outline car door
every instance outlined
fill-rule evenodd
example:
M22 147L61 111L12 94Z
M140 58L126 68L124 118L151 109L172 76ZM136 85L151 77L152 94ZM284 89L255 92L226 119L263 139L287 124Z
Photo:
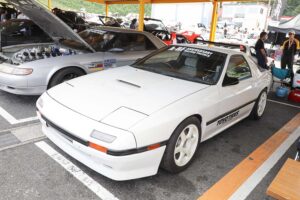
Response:
M256 99L255 95L254 78L252 74L251 69L247 61L243 55L237 54L239 55L232 55L229 59L224 78L222 84L219 88L219 96L220 94L219 102L218 117L214 119L214 125L217 126L218 130L227 128L241 119L249 115L254 104ZM232 79L228 83L228 77ZM238 80L237 82L231 81L235 79Z
M108 51L105 52L104 60L104 64L106 67L113 66L122 66L129 65L133 63L139 58L141 58L152 52L152 51L156 49L155 45L148 39L145 35L136 33L117 33L115 39L108 50Z

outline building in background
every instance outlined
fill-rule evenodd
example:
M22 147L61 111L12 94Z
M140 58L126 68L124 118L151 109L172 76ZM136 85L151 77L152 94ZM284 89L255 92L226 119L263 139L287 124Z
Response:
M212 3L183 3L179 4L153 4L152 7L151 17L154 18L160 19L167 25L173 25L177 23L181 23L185 27L192 27L199 23L203 24L209 28L210 26L212 11ZM237 27L252 29L261 30L265 29L269 8L268 10L268 5L259 3L223 3L219 11L219 19L218 26L224 26L225 22L233 24Z
M167 25L174 25L178 23L180 23L185 26L188 27L196 26L199 23L203 23L208 28L211 20L212 7L213 7L211 3L181 3L179 4L153 4L152 7L151 17L153 18L160 19Z
M268 14L269 8L268 10L268 5L264 4L254 4L224 3L223 6L222 10L221 19L225 21L229 21L233 23L234 25L243 29L247 28L249 31L249 29L253 29L261 31L261 30L265 29L267 21Z

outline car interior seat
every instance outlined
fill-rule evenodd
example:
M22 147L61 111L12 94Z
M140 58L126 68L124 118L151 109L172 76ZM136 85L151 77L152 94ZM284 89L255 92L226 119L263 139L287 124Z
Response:
M186 74L192 77L198 76L197 75L197 69L198 57L196 55L192 56L191 55L187 57L186 57L183 65L178 71L178 72Z

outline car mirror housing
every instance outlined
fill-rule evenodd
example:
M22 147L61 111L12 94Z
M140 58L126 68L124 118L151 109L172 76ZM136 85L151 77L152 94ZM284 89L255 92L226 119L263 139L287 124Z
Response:
M225 78L224 78L222 86L224 87L229 86L235 85L239 84L239 79L238 78L230 77L226 75L225 74Z

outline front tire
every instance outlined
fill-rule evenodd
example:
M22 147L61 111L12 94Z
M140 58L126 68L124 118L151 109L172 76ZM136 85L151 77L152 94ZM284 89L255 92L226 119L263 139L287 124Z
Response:
M196 117L190 117L185 120L176 128L171 137L167 145L163 158L161 165L164 169L172 173L178 173L186 169L192 162L194 158L196 152L198 148L201 135L201 125L199 121Z
M48 84L48 89L49 89L59 84L72 79L75 78L76 78L85 74L81 69L70 67L71 68L66 68L59 71L53 76L51 80L49 86Z
M251 117L256 120L259 120L263 115L266 107L267 99L267 90L263 90L260 94L253 108L251 113Z

